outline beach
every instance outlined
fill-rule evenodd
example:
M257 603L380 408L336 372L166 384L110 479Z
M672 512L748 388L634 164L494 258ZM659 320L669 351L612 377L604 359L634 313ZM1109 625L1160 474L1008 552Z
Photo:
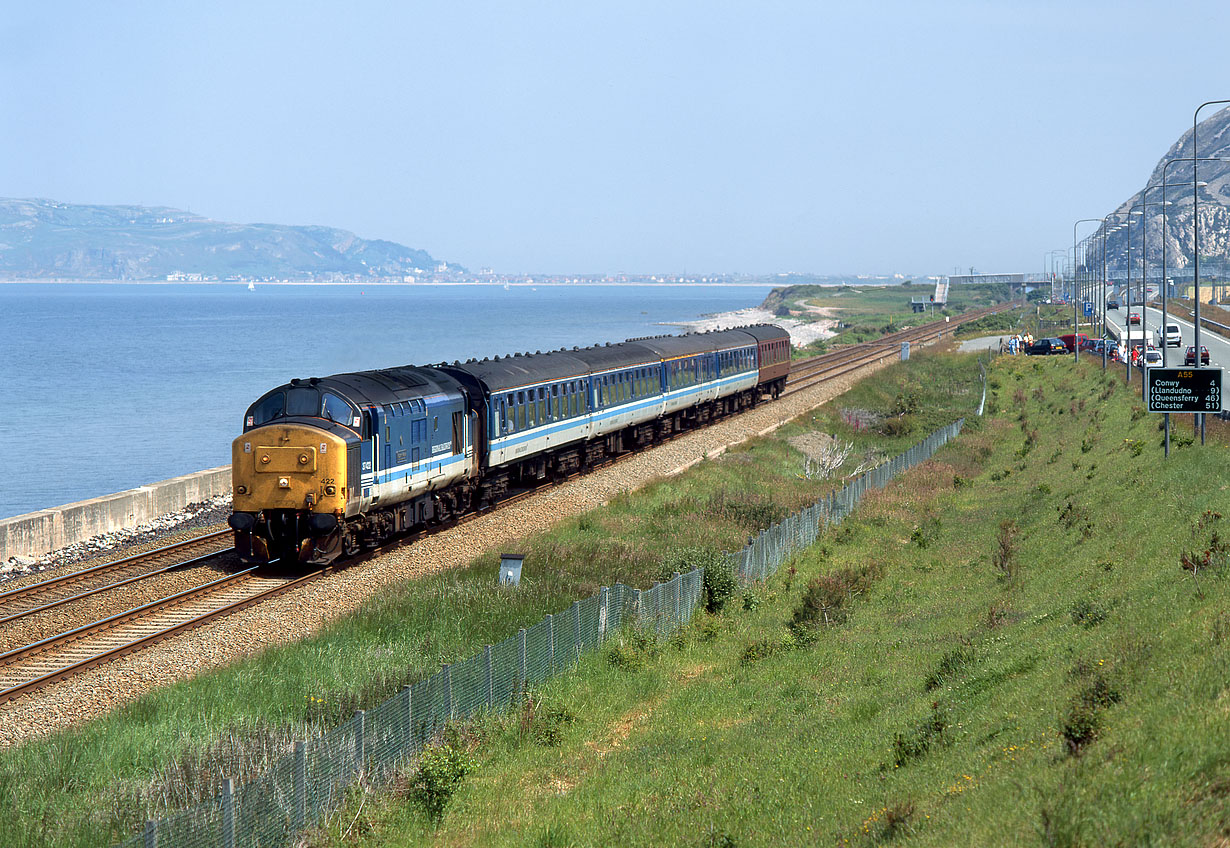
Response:
M661 322L666 326L680 327L693 332L703 332L741 327L752 324L765 323L778 325L790 333L792 345L801 348L815 341L835 337L838 320L835 316L835 310L817 307L808 308L819 317L813 321L802 321L796 318L776 316L768 310L758 307L752 307L734 311L717 313L691 321L677 322Z

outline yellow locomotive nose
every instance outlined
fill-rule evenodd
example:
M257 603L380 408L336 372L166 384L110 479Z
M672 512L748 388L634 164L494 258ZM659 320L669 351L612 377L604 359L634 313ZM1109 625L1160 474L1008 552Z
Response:
M323 430L300 424L272 424L251 430L235 439L232 445L233 509L237 512L257 512L269 510L306 510L317 513L334 513L346 507L346 444L343 439Z

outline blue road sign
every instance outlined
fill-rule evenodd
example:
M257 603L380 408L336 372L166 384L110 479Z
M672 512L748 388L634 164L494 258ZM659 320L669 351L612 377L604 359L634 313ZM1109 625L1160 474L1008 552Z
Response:
M1083 305L1084 307L1084 314L1087 316L1091 316L1093 313L1093 305L1090 301L1085 301Z

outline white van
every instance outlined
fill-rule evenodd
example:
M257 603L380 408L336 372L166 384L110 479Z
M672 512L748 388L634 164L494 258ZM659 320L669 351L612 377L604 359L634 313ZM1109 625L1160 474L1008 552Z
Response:
M1166 323L1163 328L1155 329L1155 342L1158 347L1164 346L1173 347L1178 347L1182 345L1181 328L1177 323Z

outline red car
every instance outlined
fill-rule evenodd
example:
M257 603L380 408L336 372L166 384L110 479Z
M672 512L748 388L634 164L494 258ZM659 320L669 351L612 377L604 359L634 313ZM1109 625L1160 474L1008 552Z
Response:
M1128 320L1128 325L1141 325L1141 318L1140 314L1136 313L1130 313Z
M1195 366L1195 350L1194 346L1188 346L1185 353L1184 362L1184 366ZM1209 352L1206 346L1201 345L1200 352L1200 364L1205 366L1209 365L1210 359Z

